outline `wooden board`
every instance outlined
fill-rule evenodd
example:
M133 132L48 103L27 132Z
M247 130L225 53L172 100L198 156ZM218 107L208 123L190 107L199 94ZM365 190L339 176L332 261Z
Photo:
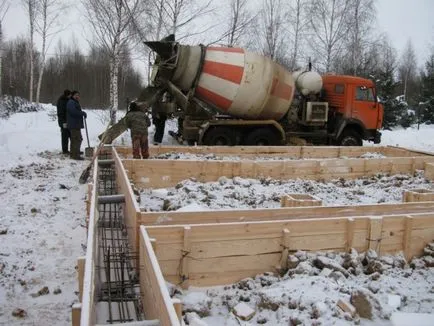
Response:
M290 159L337 158L356 158L368 153L379 153L389 157L403 157L416 156L433 155L433 153L422 152L414 151L402 148L390 146L367 147L360 147L318 146L229 146L150 146L150 157L170 153L188 153L202 155L207 155L211 153L220 156L236 156L242 158L254 158L259 156L264 157L282 157ZM116 147L117 151L123 158L132 156L132 151L131 147Z
M329 250L342 252L348 248L348 236L347 232L351 232L351 246L359 251L373 249L380 253L395 253L402 250L409 251L411 255L420 254L428 242L434 240L434 213L411 215L412 224L408 224L408 216L396 215L355 217L350 219L346 217L324 219L320 218L276 221L205 224L193 224L188 226L189 249L185 250L185 225L161 226L146 226L147 233L157 241L156 253L164 276L181 284L186 280L181 277L182 266L188 261L188 281L190 285L219 285L222 280L239 280L258 272L275 271L281 266L282 254L287 249L282 246L282 231L287 230L290 235L287 250L292 251L300 250L317 251ZM404 236L404 232L411 238L411 246ZM411 234L407 231L411 227Z
M99 217L97 205L97 191L95 185L92 189L89 221L87 237L87 245L85 258L84 275L82 288L83 290L81 310L80 321L80 326L88 326L96 324L95 301L95 293L97 278L96 268L98 259L98 229L96 225ZM99 171L98 164L98 158L96 158L93 169L92 182L94 185L98 184L98 175Z
M126 225L130 247L133 248L133 251L137 251L138 247L138 222L137 222L140 218L140 209L137 202L130 183L126 172L119 156L115 149L113 151L112 156L115 162L116 179L116 183L120 193L125 195L124 212L124 221Z
M329 218L334 217L350 217L371 215L372 216L382 215L424 213L434 212L434 202L416 202L412 203L402 203L370 205L336 206L302 207L280 208L271 208L244 210L223 210L195 212L141 212L138 224L149 225L193 224L204 223L243 222L258 221L265 221L289 219Z
M351 159L343 160L339 159L321 160L265 161L256 161L248 160L240 161L172 160L124 160L129 176L138 187L147 188L158 188L175 186L180 181L193 177L202 182L216 181L221 176L232 178L236 176L247 178L254 178L269 177L283 180L297 178L315 180L326 180L342 178L351 179L374 175L380 173L389 173L393 174L404 173L414 173L415 169L424 169L426 163L434 163L434 157L428 156L418 157L383 158L373 159Z
M140 270L140 285L143 307L145 315L145 319L160 319L160 325L180 326L180 323L170 297L156 257L152 247L151 242L144 227L140 227L140 250L139 254Z

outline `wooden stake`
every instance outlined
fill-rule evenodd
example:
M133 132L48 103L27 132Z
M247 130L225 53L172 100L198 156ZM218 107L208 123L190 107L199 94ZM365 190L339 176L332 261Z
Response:
M376 217L372 217L371 215L370 220L369 234L368 243L368 249L371 249L380 254L381 239L382 231L382 223L383 221L382 216Z
M403 246L403 251L406 259L408 262L411 258L411 241L413 222L414 220L412 216L406 216L404 220L404 225Z
M176 298L172 298L172 302L176 313L181 324L182 324L182 303L180 299Z
M82 302L83 292L83 282L84 278L85 262L86 260L84 256L82 256L77 258L77 269L78 275L79 297L79 301Z
M187 226L184 227L183 240L183 245L182 256L181 261L182 259L181 270L181 276L182 288L186 288L185 289L189 287L189 259L188 255L190 254L191 250L191 241L190 237L191 233L191 227Z
M354 218L348 218L347 220L346 239L346 252L349 252L353 246L354 232L354 227L355 223Z
M280 268L286 269L287 267L287 263L289 251L290 239L290 231L286 228L282 230L282 239L281 243L282 249L282 254L280 262Z
M72 326L80 326L81 312L82 307L81 303L74 303L72 307Z

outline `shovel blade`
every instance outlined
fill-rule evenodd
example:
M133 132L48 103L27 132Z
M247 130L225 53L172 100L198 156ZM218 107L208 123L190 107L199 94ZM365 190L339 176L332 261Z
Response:
M94 148L92 147L86 147L85 150L85 157L88 158L92 158L94 153Z

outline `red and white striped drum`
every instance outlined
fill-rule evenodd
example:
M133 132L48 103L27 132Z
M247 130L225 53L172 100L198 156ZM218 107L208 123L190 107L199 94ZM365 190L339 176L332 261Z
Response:
M223 112L243 119L271 119L278 120L283 117L288 110L294 95L294 81L291 73L267 57L249 52L239 48L215 47L207 47L203 65L195 95L200 99L219 108ZM182 64L183 68L177 67L177 76L173 83L187 85L193 76L192 70L198 69L197 60L200 47L189 47L188 51L182 51L188 58L184 55L184 62L190 64Z
M196 91L197 97L218 107L225 113L245 119L271 119L280 120L288 110L293 97L294 87L294 81L291 74L282 67L274 62L269 58L249 52L239 48L209 47L206 50L205 60Z

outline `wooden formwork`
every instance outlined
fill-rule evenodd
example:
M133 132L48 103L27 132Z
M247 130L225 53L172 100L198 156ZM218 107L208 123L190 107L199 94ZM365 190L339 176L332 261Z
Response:
M398 204L361 205L345 206L285 207L273 209L238 210L194 212L141 212L131 186L155 188L174 186L180 181L193 177L200 181L216 181L220 176L233 177L237 176L253 178L266 177L288 179L296 177L312 179L353 178L380 173L413 173L417 170L425 170L425 177L434 178L434 157L420 153L394 147L356 148L331 147L328 153L323 147L293 147L241 148L166 147L151 147L151 155L170 152L210 153L240 156L240 151L246 158L263 155L309 158L311 160L275 161L213 161L137 160L125 159L129 154L129 148L113 148L118 192L125 195L124 215L131 247L141 252L137 264L139 268L143 307L147 317L160 320L161 325L179 325L179 303L171 301L163 280L184 286L195 285L199 286L225 284L268 271L278 271L285 268L287 253L297 250L322 250L345 251L352 247L361 250L372 249L382 254L403 251L407 258L420 254L427 243L434 239L434 201L414 202L405 202ZM95 285L86 285L86 280L93 281L87 254L83 305L83 309L94 309L93 297L86 291L94 291ZM381 152L386 158L367 159L355 158L369 152ZM92 325L91 312L86 312L82 317L82 325ZM320 153L327 154L326 160L320 160ZM92 225L92 215L89 221L89 233ZM355 157L343 161L340 157ZM95 207L90 204L91 215Z
M369 153L378 153L388 157L409 157L427 155L432 155L432 153L417 151L391 146L366 147L354 146L356 147L349 146L345 147L333 146L257 146L238 147L218 146L191 146L187 147L173 146L150 146L149 150L151 157L163 154L174 153L185 153L202 155L213 154L223 156L236 156L242 158L249 158L254 159L258 157L277 157L293 159L337 158L356 158ZM120 156L124 158L132 158L132 151L131 147L117 147L116 149Z

